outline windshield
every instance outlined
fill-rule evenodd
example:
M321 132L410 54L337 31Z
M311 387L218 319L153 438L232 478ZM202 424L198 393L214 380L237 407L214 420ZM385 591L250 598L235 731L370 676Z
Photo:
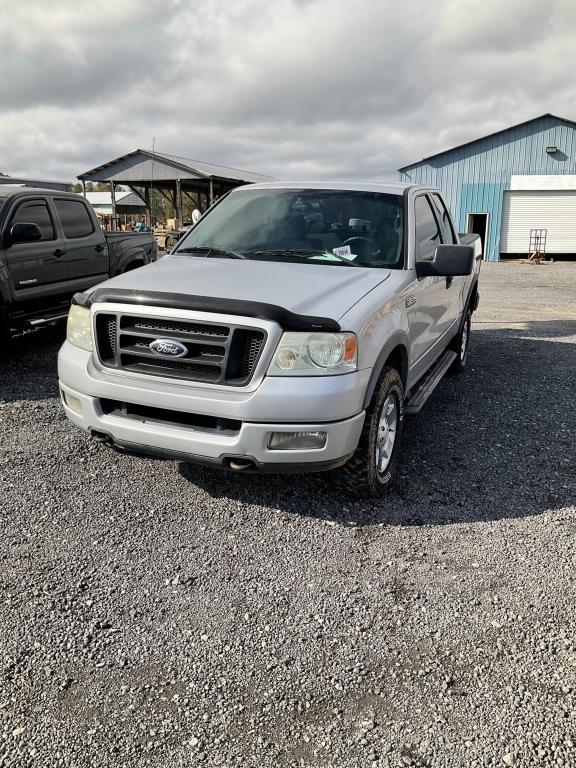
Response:
M317 189L273 189L253 190L247 187L230 194L193 228L177 247L176 253L187 252L194 256L223 256L280 261L297 261L335 266L357 266L381 268L403 268L404 209L402 196L373 192Z

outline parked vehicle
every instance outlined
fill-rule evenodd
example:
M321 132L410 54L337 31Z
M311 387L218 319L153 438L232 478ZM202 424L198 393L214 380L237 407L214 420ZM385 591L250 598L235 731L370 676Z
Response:
M439 190L394 183L266 183L235 189L213 207L166 258L135 273L123 275L75 298L69 315L67 339L59 354L59 381L64 407L69 419L97 439L120 450L164 455L243 472L297 472L336 469L335 478L356 495L377 495L390 487L397 461L405 414L418 412L446 372L462 373L467 363L472 312L477 308L480 240L475 234L461 242Z
M45 324L67 316L72 295L111 277L149 263L157 258L157 248L152 234L108 233L103 231L91 206L80 195L50 190L0 185L0 352L6 351L10 339L11 329Z

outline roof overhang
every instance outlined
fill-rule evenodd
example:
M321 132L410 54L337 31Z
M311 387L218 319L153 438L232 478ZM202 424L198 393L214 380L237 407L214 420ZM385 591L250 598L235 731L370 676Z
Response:
M211 179L235 185L245 183L251 183L267 180L271 177L187 159L139 148L139 149L107 162L79 175L78 179L86 181L115 182L130 185L154 184L160 186L164 181L171 184L177 180L193 182L205 182Z

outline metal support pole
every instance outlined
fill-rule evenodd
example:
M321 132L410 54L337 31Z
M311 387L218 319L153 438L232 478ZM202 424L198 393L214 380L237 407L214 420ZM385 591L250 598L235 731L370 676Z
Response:
M212 206L214 199L214 193L213 180L211 177L209 180L209 205Z
M144 188L145 200L146 210L147 208L148 223L151 229L153 226L152 220L151 201L151 187L146 185Z
M112 208L112 214L114 225L115 226L116 213L116 209L115 186L115 182L111 180L110 185L111 194Z
M177 221L178 229L181 229L183 225L182 204L182 195L180 179L176 179L176 203Z
M87 194L86 187L86 181L83 179L81 180L82 184L82 193L85 198L86 198Z

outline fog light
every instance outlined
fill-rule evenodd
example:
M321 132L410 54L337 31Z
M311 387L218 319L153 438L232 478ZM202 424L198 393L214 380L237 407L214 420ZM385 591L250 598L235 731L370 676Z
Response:
M272 450L296 450L319 449L324 448L327 438L327 433L322 431L300 431L296 432L272 432L269 437L268 444L268 448Z
M68 408L78 416L82 416L83 414L81 402L78 398L68 393L61 391L62 397L65 404Z

